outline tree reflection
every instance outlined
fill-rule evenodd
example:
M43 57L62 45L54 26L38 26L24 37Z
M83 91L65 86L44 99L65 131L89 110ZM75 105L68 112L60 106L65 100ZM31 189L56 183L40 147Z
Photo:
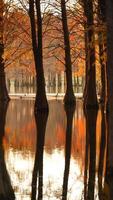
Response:
M105 169L105 165L104 165L106 158L105 160L106 154L107 138L107 124L106 113L104 111L104 106L102 106L101 109L101 131L100 146L100 153L99 158L98 173L98 192L99 200L103 200L104 199L103 184L103 179L105 170L103 169Z
M44 146L45 134L47 121L48 117L48 113L40 112L39 112L35 114L35 118L37 131L37 137L36 150L34 166L33 172L32 183L32 189L31 200L36 200L36 198L39 200L41 200L43 197L43 156ZM38 199L37 197L37 180L38 181Z
M87 200L94 200L94 195L95 183L95 179L96 161L96 127L97 115L98 111L96 110L90 109L85 111L86 123L86 151L85 164L84 181L84 199ZM89 174L86 173L90 172L89 173Z
M70 162L71 151L72 135L72 131L73 117L75 109L75 106L65 106L65 110L67 119L66 137L65 152L65 167L64 172L63 185L62 200L66 200L67 198L68 181L69 176Z
M107 117L107 122L108 126L107 127L108 131L107 146L107 150L106 165L106 169L104 183L104 199L111 200L113 199L113 110L110 110Z
M11 200L15 199L14 191L13 190L10 179L6 166L4 155L3 140L3 138L5 134L5 122L6 116L8 105L9 104L4 103L0 104L0 200Z

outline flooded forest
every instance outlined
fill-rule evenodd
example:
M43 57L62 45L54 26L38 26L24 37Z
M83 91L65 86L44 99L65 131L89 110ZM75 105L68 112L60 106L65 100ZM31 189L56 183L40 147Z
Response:
M113 1L111 0L39 0L0 0L0 200L113 200Z

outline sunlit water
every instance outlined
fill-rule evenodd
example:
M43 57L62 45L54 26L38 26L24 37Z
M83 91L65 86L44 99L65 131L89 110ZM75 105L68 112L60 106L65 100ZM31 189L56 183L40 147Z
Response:
M33 109L34 101L24 100L12 100L9 104L6 119L5 132L5 136L3 140L4 147L5 151L5 159L7 168L11 181L12 186L17 200L30 200L32 191L32 183L34 164L36 148L37 133ZM43 200L58 200L62 199L65 166L66 166L65 157L66 129L67 123L65 110L62 101L50 101L49 104L50 110L46 128L45 137L44 147L43 162L43 178L42 176L43 182ZM86 124L81 101L78 100L73 119L72 129L71 152L70 159L69 178L67 174L68 186L66 193L67 193L67 200L80 200L84 199L84 175L86 140ZM98 114L97 124L96 155L96 167L98 164L99 147L100 135L100 120L101 122L100 110ZM95 200L99 199L98 198L97 189L97 182L95 188ZM37 197L38 195L38 177L37 180Z

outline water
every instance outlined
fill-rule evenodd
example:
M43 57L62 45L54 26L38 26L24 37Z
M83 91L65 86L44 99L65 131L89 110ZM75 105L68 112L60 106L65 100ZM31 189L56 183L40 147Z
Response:
M7 200L8 196L12 195L9 199L13 199L13 194L14 193L16 200L33 200L37 199L50 200L64 199L71 200L80 200L85 199L90 200L104 200L102 195L109 192L105 182L106 160L106 154L107 150L106 143L106 133L101 131L101 123L102 119L101 110L97 113L93 111L87 114L85 119L81 101L77 101L77 105L75 111L65 110L62 101L50 101L49 104L50 110L48 119L46 115L41 114L35 118L33 111L34 101L26 100L12 100L9 104L6 117L6 123L4 122L5 114L3 116L3 112L0 113L1 121L0 126L2 127L1 132L0 155L0 166L1 164L0 178L4 174L5 178L1 178L0 185L1 185L0 196L3 192ZM103 141L103 145L101 145L101 141ZM96 121L96 116L97 118L97 124Z

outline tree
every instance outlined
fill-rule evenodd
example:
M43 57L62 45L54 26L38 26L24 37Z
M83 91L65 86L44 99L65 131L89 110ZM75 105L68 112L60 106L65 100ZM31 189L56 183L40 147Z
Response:
M4 63L3 54L4 54L4 50L3 37L4 21L3 16L4 8L4 4L3 0L1 1L0 2L0 101L9 101L8 91L7 91L5 79Z
M98 105L96 91L96 69L95 59L96 61L95 54L95 42L94 25L93 7L93 1L91 0L86 0L88 1L83 0L82 3L84 11L84 15L86 19L85 30L86 33L85 38L86 47L85 45L86 55L86 82L84 98L84 107L87 108L98 108Z
M37 89L36 93L35 110L38 111L43 110L48 111L48 106L45 89L45 81L44 77L43 62L43 52L42 35L42 22L41 9L40 0L29 0L29 13L31 25L31 29L32 45L34 57L36 73ZM36 14L35 12L36 9Z
M70 47L69 34L67 20L66 5L65 0L61 0L61 8L62 20L63 32L64 36L64 40L65 56L65 66L66 78L67 84L66 93L64 99L65 104L75 104L75 98L73 90L72 79L72 65L71 60Z
M100 102L104 104L106 100L106 94L107 96L106 91L107 86L106 75L106 4L105 0L101 1L103 0L98 0L98 18L99 24L98 29L99 29L98 33L99 47L99 56L101 68L101 84L102 86L101 93Z
M106 17L107 23L107 74L108 92L108 134L108 164L107 168L108 170L108 174L109 178L111 177L109 184L113 183L113 160L112 153L111 153L113 150L113 1L111 0L107 0L106 3L106 13L107 19ZM112 193L113 189L111 189L111 193Z

